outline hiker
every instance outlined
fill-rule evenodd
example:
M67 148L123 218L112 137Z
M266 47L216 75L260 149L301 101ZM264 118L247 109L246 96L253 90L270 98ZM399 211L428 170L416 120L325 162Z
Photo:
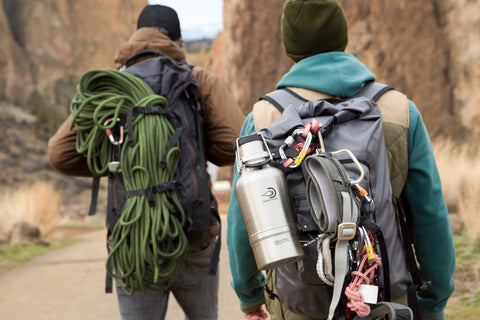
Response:
M444 309L454 288L452 276L455 266L455 252L449 218L429 137L419 111L413 102L407 99L405 95L395 90L389 90L381 96L377 103L382 111L386 141L389 159L391 177L397 177L392 182L393 194L401 194L413 218L413 241L422 281L431 281L431 286L417 294L421 319L445 319ZM334 0L287 0L284 5L281 21L281 34L286 53L295 63L276 85L276 89L287 88L306 101L330 98L348 98L357 94L367 83L375 80L375 75L351 54L344 52L348 42L346 17L339 3ZM275 287L274 270L266 270L266 277L258 270L234 187L229 202L227 238L232 276L232 285L240 301L240 306L247 319L266 319L265 303L271 319L326 319L295 312L280 303L276 293L283 288ZM256 103L244 122L240 136L247 136L269 126L281 117L281 112L267 99L262 99ZM407 292L391 297L392 301L407 305ZM233 187L239 178L239 173L234 170ZM306 300L309 292L304 292L297 298ZM400 134L395 142L390 139L396 133ZM265 284L270 292L263 289Z
M172 286L167 290L160 288L153 290L147 289L145 293L137 291L130 295L124 292L117 282L117 293L121 317L125 320L134 319L164 319L167 309L169 293L172 292L185 314L186 319L194 320L217 319L219 274L209 272L218 267L218 251L216 262L214 256L219 241L220 221L212 219L205 236L188 247L188 252L175 273ZM194 78L198 82L199 96L203 119L203 135L206 160L218 166L232 165L234 158L232 143L239 134L244 117L226 84L211 72L203 68L194 66L192 70ZM116 68L121 70L139 66L157 58L178 63L180 70L184 70L185 53L182 47L182 39L179 20L175 9L161 5L147 5L139 15L136 30L127 42L122 44L117 51L114 60ZM86 163L85 156L76 151L75 144L77 128L70 130L73 116L69 116L49 142L48 153L50 164L64 174L79 176L91 176ZM139 59L127 60L140 52ZM185 208L185 211L196 210L193 208ZM205 173L207 168L200 168ZM147 82L155 80L150 77ZM185 127L182 133L189 129ZM208 185L202 188L210 189Z

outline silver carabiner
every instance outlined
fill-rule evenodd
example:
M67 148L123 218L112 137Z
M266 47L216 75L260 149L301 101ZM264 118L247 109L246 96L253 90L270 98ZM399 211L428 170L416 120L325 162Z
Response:
M351 158L353 162L357 167L360 173L359 177L355 180L351 181L351 183L352 185L357 184L359 184L363 179L365 175L365 172L362 166L358 160L355 156L350 150L346 149L341 149L330 153L333 156L337 156L341 154L345 153Z

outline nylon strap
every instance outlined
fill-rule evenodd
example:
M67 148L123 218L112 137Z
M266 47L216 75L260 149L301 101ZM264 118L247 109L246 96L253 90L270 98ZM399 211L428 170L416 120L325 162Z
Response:
M306 184L307 199L309 203L310 210L314 212L314 219L316 220L321 232L332 238L336 237L335 256L335 266L333 292L329 310L328 320L334 319L333 318L343 290L344 281L348 271L348 242L355 237L359 214L358 207L354 205L354 200L350 191L350 186L338 184L336 189L331 180L339 181L347 179L339 171L333 168L335 159L328 156L314 156L308 158L305 162L305 167L308 174ZM320 203L321 210L318 209Z
M260 100L266 100L273 104L281 113L288 107L292 105L300 105L308 101L297 94L293 91L287 88L282 88L271 92L261 97ZM364 87L354 96L351 98L364 97L371 99L376 102L383 94L389 90L393 90L393 87L388 85L372 81L366 83Z
M176 182L174 181L169 181L171 182L166 182L146 189L138 190L133 190L127 191L127 197L143 196L147 196L149 205L150 207L154 207L155 206L155 202L153 196L156 193L161 193L169 191L175 190L175 186Z
M379 319L400 320L413 320L413 315L412 310L406 306L400 304L389 302L379 302L374 309L372 309L369 315L365 317L356 316L353 320L375 320Z
M169 110L163 106L159 105L146 105L148 106L140 107L135 107L128 113L127 117L127 121L128 141L129 145L132 146L135 144L135 141L133 133L133 118L134 118L139 115L160 115L165 114L169 112Z
M89 210L88 215L95 215L96 212L98 195L99 190L100 178L99 176L94 176L92 182L92 186L91 199L90 206Z
M420 312L417 297L417 292L423 291L431 285L431 282L422 282L415 257L415 254L412 247L413 241L409 231L411 228L407 222L411 220L411 213L407 204L405 207L402 203L401 199L394 198L394 203L397 210L397 219L402 238L402 242L406 257L407 267L412 278L413 284L407 291L408 303L413 312L415 320L420 320Z
M261 97L260 100L266 100L273 104L281 113L288 107L292 105L294 106L302 104L309 101L301 97L297 94L291 90L287 88L283 88L278 90L273 91Z
M178 141L183 130L183 127L178 127L175 131L173 135L171 137L168 145L161 160L159 164L159 168L165 169L166 167L166 159L170 149L174 148Z
M375 102L386 92L394 89L391 86L377 82L371 81L366 83L364 87L360 90L361 91L351 98L364 97L365 97L370 99Z
M332 299L330 304L328 320L334 319L335 311L340 300L343 289L344 281L348 271L348 241L355 236L356 224L352 235L344 234L344 232L349 233L353 231L340 229L346 223L352 223L358 220L358 211L356 206L352 206L352 202L351 195L346 192L341 193L343 200L343 215L342 224L338 226L337 238L338 237L335 249L335 278Z
M219 233L216 245L212 256L212 260L210 264L210 268L209 273L211 275L215 275L218 271L218 266L220 257L222 229L221 228L221 219L219 215L217 210L215 210L215 216L219 221Z

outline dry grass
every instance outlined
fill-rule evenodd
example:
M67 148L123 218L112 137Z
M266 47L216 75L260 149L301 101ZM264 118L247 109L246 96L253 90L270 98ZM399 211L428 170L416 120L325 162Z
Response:
M480 238L480 219L478 219L478 214L480 210L480 179L480 150L477 145L467 144L457 144L450 140L438 140L434 142L434 151L442 182L442 185L448 207L450 212L459 216L468 235L474 240Z
M207 64L209 53L209 52L202 48L199 52L193 53L190 52L186 54L186 58L189 64L196 66L207 68Z
M480 163L478 159L480 152L477 145L467 144L456 144L449 140L436 140L434 144L434 151L442 182L443 189L451 217L457 217L463 226L463 230L454 235L456 251L456 268L454 279L456 288L446 308L447 320L462 319L476 319L480 311L480 290L478 290L480 278L480 262L478 258L480 251L480 220L478 216L480 208L480 199L478 195L480 191Z
M31 223L39 227L42 238L52 233L56 228L60 218L60 214L62 203L62 196L50 183L43 181L39 181L31 185L21 187L14 190L9 190L0 195L0 234L7 234L10 230L14 223L23 220Z

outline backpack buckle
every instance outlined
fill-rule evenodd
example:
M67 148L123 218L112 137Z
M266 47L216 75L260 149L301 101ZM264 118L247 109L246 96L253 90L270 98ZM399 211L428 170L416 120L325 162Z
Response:
M356 229L357 227L355 223L351 222L344 222L346 223L341 223L338 227L337 235L337 239L341 241L350 240L351 240L355 237L356 233Z

